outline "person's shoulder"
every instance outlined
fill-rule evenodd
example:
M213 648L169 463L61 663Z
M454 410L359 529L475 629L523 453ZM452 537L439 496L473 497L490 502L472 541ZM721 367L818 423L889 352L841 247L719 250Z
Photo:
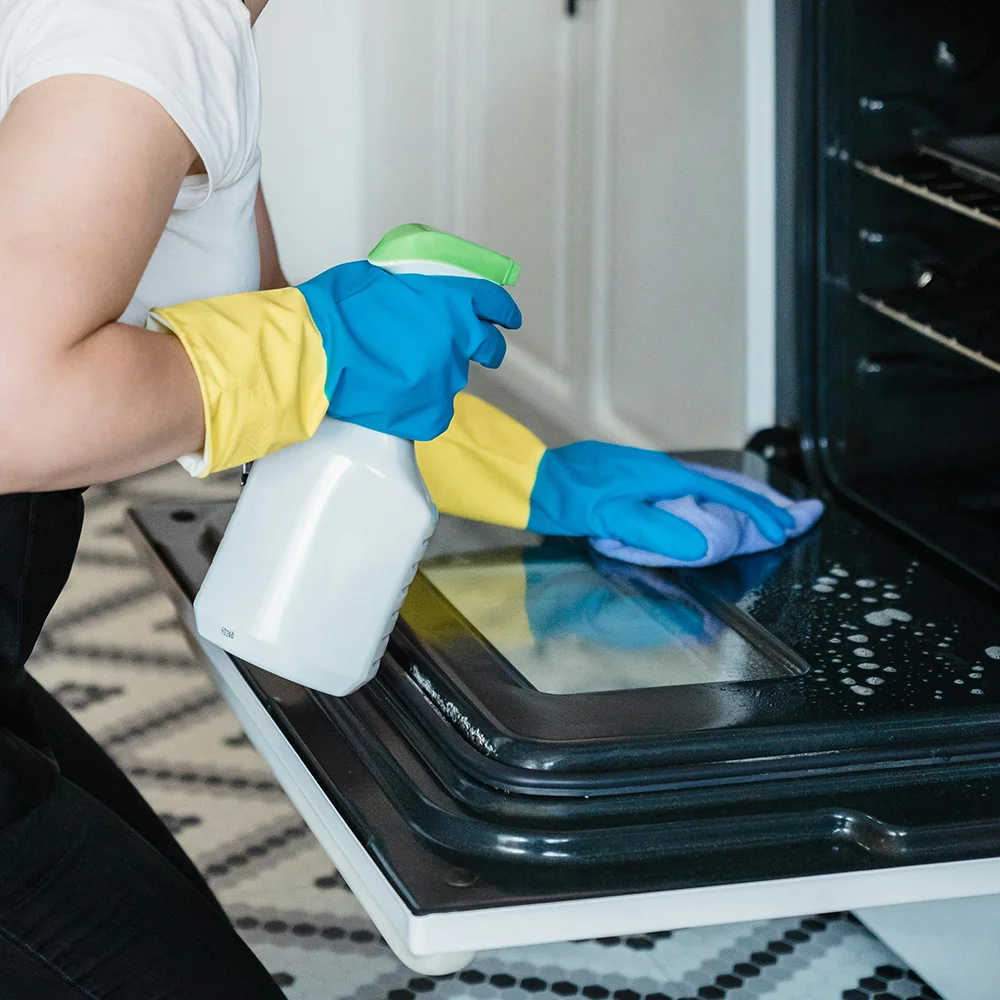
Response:
M98 55L127 62L178 63L184 66L218 60L236 66L254 63L249 13L239 0L0 0L0 58L12 66Z
M56 75L97 74L143 90L163 106L193 142L206 166L214 188L240 178L255 155L259 122L259 80L248 11L239 0L0 0L0 112L23 89Z
M236 51L243 49L250 30L249 14L241 0L1 0L0 5L0 25L21 28L13 42L26 47L46 39L74 35L81 44L100 37L125 40L135 45L169 47L179 39L195 48L222 44Z

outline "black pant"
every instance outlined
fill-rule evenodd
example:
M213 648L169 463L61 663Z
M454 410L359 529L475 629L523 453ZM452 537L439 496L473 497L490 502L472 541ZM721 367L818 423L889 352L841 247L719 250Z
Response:
M0 497L0 1000L105 1000L176 1000L281 998L281 991L233 929L202 877L140 794L103 751L52 697L26 675L23 667L47 615L67 579L79 539L83 509L80 490L57 493Z

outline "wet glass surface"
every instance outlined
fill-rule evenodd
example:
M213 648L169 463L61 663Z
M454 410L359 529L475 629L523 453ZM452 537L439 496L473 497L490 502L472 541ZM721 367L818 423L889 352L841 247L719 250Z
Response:
M536 690L550 694L575 694L789 677L790 667L763 654L664 575L594 556L574 555L557 558L527 550L509 550L505 557L471 555L440 558L423 563L423 573L446 598Z
M805 659L811 667L800 679L811 716L835 716L982 708L1000 703L1000 621L996 609L887 537L869 529L844 510L831 506L817 528L800 540L774 552L737 560L704 570L680 572L677 579L696 593L708 592L740 609Z
M532 547L524 548L520 596L506 596L497 568L488 568L486 553L463 558L482 561L478 573L439 557L421 565L425 574L534 687L543 692L578 693L736 681L776 680L757 689L753 713L763 716L780 701L800 722L876 714L977 709L1000 704L1000 622L996 608L841 509L832 506L818 526L803 538L776 551L735 559L714 568L683 571L648 571L605 560L621 568L616 572L587 559L555 566L532 562ZM760 662L761 656L707 609L731 608L798 655L808 668L801 672ZM532 638L517 640L502 635L498 618L516 609ZM539 639L531 629L532 617L541 631L561 628L565 634Z

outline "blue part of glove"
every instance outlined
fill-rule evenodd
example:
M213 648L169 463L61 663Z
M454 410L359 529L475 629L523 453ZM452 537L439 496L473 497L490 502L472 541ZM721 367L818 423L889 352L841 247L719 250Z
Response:
M507 343L494 323L512 330L521 326L521 313L506 289L485 279L414 274L394 275L363 260L337 266L299 286L322 339L328 362L326 392L331 416L410 440L431 440L444 432L452 420L455 395L465 387L471 360L494 369L502 363Z
M708 543L708 552L699 561L687 561L627 545L616 539L590 539L593 548L608 557L643 566L658 567L707 567L726 561L736 556L746 556L775 549L774 543L759 531L756 524L744 513L729 506L692 496L686 496L679 499L663 499L656 504L656 508L687 522L702 533ZM690 471L724 482L766 499L788 513L795 523L782 542L800 537L812 528L825 511L821 500L813 498L794 500L784 496L760 480L738 472L685 462Z
M593 441L585 441L546 451L542 458L531 497L528 529L541 534L580 536L609 539L686 562L697 562L709 552L706 537L686 521L652 505L665 499L692 496L729 506L746 514L765 537L776 545L783 543L796 524L791 515L763 497L742 488L701 474L663 453Z

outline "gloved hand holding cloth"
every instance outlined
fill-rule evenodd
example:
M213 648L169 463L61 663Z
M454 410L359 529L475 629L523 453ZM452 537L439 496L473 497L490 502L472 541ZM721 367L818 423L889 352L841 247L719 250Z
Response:
M648 566L708 566L734 556L774 548L810 529L824 510L820 500L793 502L751 477L684 463L659 452L588 440L549 450L533 433L488 404L463 392L456 400L455 417L446 435L416 447L421 470L441 511L551 535L588 537L602 554Z
M691 561L678 551L664 551L642 543L619 538L593 537L590 543L603 555L639 565L655 567L698 567L714 565L736 556L765 552L806 533L822 516L825 505L818 499L791 500L764 483L739 472L691 463L682 463L700 485L692 493L678 498L663 498L654 505L654 510L682 521L698 531L706 541L705 554ZM756 497L787 514L783 535L777 542L745 508L726 501L721 490L727 486Z

